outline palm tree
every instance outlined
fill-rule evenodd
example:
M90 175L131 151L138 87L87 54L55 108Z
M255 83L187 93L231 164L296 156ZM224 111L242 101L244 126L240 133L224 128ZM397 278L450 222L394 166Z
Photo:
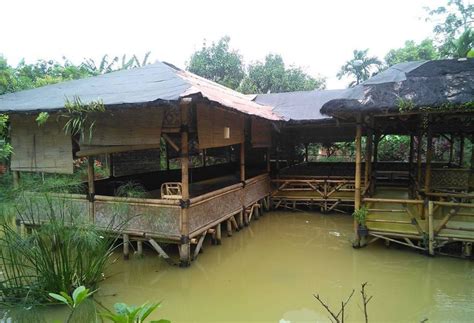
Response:
M353 58L345 63L341 68L337 75L340 80L344 76L353 76L356 80L351 82L348 87L351 87L360 83L366 80L374 74L380 67L383 63L376 57L368 57L368 49L363 50L353 50Z

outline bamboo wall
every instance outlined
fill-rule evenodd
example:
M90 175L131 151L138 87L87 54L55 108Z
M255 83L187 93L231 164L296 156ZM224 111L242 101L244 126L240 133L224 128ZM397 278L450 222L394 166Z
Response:
M15 171L26 171L73 174L73 166L72 143L70 136L66 135L63 129L65 121L56 119L56 116L51 115L45 124L39 126L35 120L35 116L25 115L10 115L11 129L11 141L14 151L11 161L11 169Z

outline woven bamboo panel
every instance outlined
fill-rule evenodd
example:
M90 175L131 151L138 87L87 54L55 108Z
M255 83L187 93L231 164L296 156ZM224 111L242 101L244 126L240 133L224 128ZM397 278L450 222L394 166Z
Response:
M189 223L190 233L191 233L213 222L239 212L242 208L241 194L242 190L228 192L216 198L212 198L199 204L193 205L189 208Z
M179 207L157 205L130 203L95 201L95 224L100 227L104 228L130 232L141 235L145 232L148 236L169 239L175 239L179 237L180 233L180 217L181 211Z
M35 120L35 116L21 116L13 115L10 117L11 127L11 140L14 151L11 162L11 170L26 171L73 174L73 165L72 144L71 137L65 134L63 129L64 123L51 116L45 124L39 126Z
M469 185L469 179L470 169L432 169L432 173L431 186L434 188L443 188L464 189L468 189ZM425 172L423 170L422 175L422 183L424 183Z
M271 190L270 181L269 177L264 177L258 181L248 184L244 188L244 194L243 192L244 199L243 203L245 207L248 207L267 196L268 196Z
M86 133L84 140L81 144L81 150L85 146L106 146L145 145L160 144L161 133L163 118L163 108L134 109L107 111L91 115L91 120L95 120L95 125L93 129L92 138Z
M270 147L272 143L271 129L271 123L267 121L259 119L252 119L251 124L251 143L254 148L265 147Z
M141 150L126 152L117 153L113 154L113 174L115 177L152 172L160 170L160 149L148 149L146 150Z
M197 123L199 146L200 149L219 147L227 146L237 144L243 142L244 138L244 117L238 114L233 113L203 105L197 105ZM225 138L225 129L227 126L230 130L229 134L229 138Z

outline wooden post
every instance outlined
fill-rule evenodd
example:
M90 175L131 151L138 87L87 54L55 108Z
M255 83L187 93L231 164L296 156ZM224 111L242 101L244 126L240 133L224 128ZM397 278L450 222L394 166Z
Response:
M240 146L240 179L242 182L245 181L245 144L243 141Z
M125 260L128 260L129 258L129 235L127 234L123 234L123 256Z
M373 134L373 126L372 122L373 118L371 118L371 122L370 126L367 130L366 138L366 142L365 163L365 171L364 186L365 190L370 184L370 179L372 166Z
M462 133L460 136L459 159L459 166L462 168L464 165L464 136Z
M238 225L241 230L244 226L244 212L243 210L239 212L238 219Z
M372 157L373 161L371 167L371 172L370 170L371 175L370 186L370 195L372 195L375 193L376 183L376 173L378 158L378 147L380 140L380 136L381 135L376 132L374 134L373 144L372 142L373 148L373 153Z
M270 175L271 169L271 159L270 161L271 155L271 148L269 147L267 148L266 157L266 163L267 173L269 173Z
M449 156L449 165L451 165L453 161L454 153L454 144L455 142L454 137L455 136L451 135L449 141L450 145Z
M362 130L361 121L361 117L359 116L357 121L355 143L356 152L355 159L356 157L355 174L355 193L354 202L355 210L359 210L361 207L361 159L362 151L361 142ZM355 216L353 221L354 231L354 237L355 235L354 244L355 248L360 246L360 238L358 232L358 223Z
M470 137L471 145L471 155L470 164L469 183L469 192L473 192L474 190L474 136L472 136Z
M189 105L190 102L187 101L180 104L181 114L181 175L182 197L181 220L181 243L179 247L180 261L180 266L185 267L189 266L191 259L191 249L189 235L188 202L189 204L189 164L188 127Z
M206 153L206 149L203 149L202 156L203 154L203 167L206 167L207 162L206 160L207 158Z
M415 193L412 185L414 181L413 166L414 153L415 145L415 136L412 134L410 134L409 152L408 169L408 187L409 195L410 197L414 197Z
M417 168L416 175L417 189L421 189L421 185L422 165L422 148L423 134L423 130L420 128L417 138Z
M143 242L141 240L137 240L137 255L141 257L143 256Z
M434 256L434 220L433 216L434 208L433 201L429 201L428 204L428 220L429 240L429 254L433 256Z
M432 174L431 169L432 153L433 155L432 149L433 151L433 140L430 122L428 125L427 134L427 147L426 152L425 173L425 178L424 189L425 193L429 193L431 189L431 176Z
M13 183L13 188L15 189L19 188L20 184L20 172L18 171L12 171Z
M230 219L229 218L226 222L227 235L228 237L232 237L232 223Z
M305 161L307 164L309 160L308 159L308 143L306 143L304 144L305 148Z
M166 161L166 169L169 170L170 170L170 164L169 151L169 147L170 147L168 143L165 140L165 145L166 157L165 155Z
M216 230L216 241L217 245L220 245L221 243L222 238L221 227L221 223L219 223L218 225L217 223Z
M93 223L95 219L95 207L94 202L95 190L95 186L94 182L95 178L94 165L94 160L93 156L89 156L88 159L88 166L87 170L88 178L88 189L89 211L89 218Z

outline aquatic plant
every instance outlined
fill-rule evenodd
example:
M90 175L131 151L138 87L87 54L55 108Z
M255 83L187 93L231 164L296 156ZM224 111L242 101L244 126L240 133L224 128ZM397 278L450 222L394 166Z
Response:
M95 291L89 292L90 290L81 285L72 292L71 296L64 292L60 292L59 294L53 293L49 293L50 297L66 305L70 308L70 312L67 318L66 323L70 323L74 315L74 314L81 304L91 296Z
M158 308L160 307L161 303L155 303L151 304L145 303L140 306L130 306L124 303L116 303L114 306L115 313L109 310L110 311L98 314L102 317L110 320L116 323L143 323L148 316ZM161 320L153 320L149 323L170 323L170 320L159 319Z
M359 224L362 228L365 228L366 224L366 218L368 213L368 209L364 206L355 211L354 210L353 215Z
M29 234L21 234L13 229L11 224L4 221L0 225L0 265L4 273L0 278L0 303L10 306L21 304L28 304L49 303L43 291L64 291L71 292L76 286L85 285L94 288L103 277L104 270L114 249L114 243L117 237L107 236L99 228L88 222L88 210L81 207L70 200L48 194L38 194L24 193L17 199L16 210L18 223L25 222L30 224L35 229Z

